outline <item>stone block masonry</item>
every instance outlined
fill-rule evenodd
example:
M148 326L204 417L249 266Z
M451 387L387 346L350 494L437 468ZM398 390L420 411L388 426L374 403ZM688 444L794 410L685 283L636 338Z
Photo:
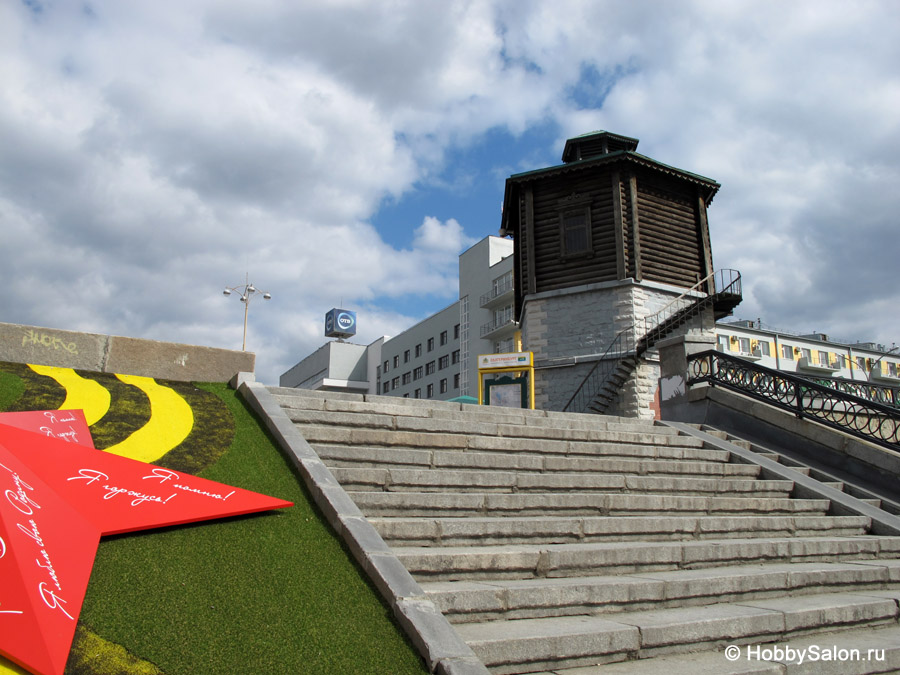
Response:
M536 371L535 402L537 407L550 410L562 410L574 392L620 332L635 327L638 336L643 335L643 320L663 309L684 290L646 282L640 283L628 280L599 283L529 295L525 299L521 325L524 350L534 352ZM651 349L624 384L617 399L608 412L625 416L651 418L654 414L651 408L658 386L659 373L658 356ZM711 332L715 326L711 314L675 332Z

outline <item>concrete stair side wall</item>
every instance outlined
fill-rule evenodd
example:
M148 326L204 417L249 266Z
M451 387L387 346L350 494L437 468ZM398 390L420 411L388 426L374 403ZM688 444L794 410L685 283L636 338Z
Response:
M98 372L126 374L181 381L226 382L239 373L253 373L255 366L255 353L126 337L4 323L0 323L0 361L45 365Z

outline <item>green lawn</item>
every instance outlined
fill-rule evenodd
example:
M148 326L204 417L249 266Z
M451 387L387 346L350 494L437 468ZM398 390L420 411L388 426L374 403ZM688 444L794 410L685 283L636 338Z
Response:
M297 474L235 392L219 383L198 386L223 403L234 423L231 447L198 474L204 477L293 501L294 507L262 514L108 538L101 542L81 617L81 628L66 672L70 675L98 675L108 673L155 673L148 661L165 674L404 673L425 673L424 665L391 618L390 613L313 505ZM19 376L3 372L0 363L0 407L21 407ZM114 645L120 645L138 659L128 666Z

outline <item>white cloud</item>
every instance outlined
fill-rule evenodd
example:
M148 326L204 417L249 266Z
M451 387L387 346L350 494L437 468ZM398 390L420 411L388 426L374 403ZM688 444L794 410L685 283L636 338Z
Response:
M321 342L321 315L342 300L364 308L370 325L393 333L419 317L394 309L396 299L420 295L435 309L455 296L458 251L497 227L499 192L478 226L426 205L418 215L379 232L370 222L386 198L395 202L415 190L451 185L464 200L467 175L445 176L447 150L479 146L498 127L518 136L542 125L559 133L548 147L522 147L517 155L492 158L483 175L542 168L545 157L558 158L565 137L601 128L642 139L639 150L661 161L719 180L723 186L710 209L715 262L745 272L745 310L777 325L801 322L865 328L868 336L889 342L900 334L900 320L883 310L900 300L892 280L897 243L900 76L900 8L885 2L855 2L852 13L840 2L528 2L390 2L285 3L278 0L128 3L105 0L87 5L47 2L39 13L22 4L0 4L0 227L5 235L0 257L9 291L0 298L0 320L239 347L241 308L221 297L221 288L250 277L275 297L251 309L251 348L258 350L261 376L269 381Z

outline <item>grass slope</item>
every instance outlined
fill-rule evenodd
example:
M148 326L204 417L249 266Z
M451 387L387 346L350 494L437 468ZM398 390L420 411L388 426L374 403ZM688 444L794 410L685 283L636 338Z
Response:
M81 617L82 626L90 631L80 631L66 671L68 675L98 675L102 673L147 673L148 661L165 674L391 673L425 673L424 665L391 618L390 613L313 505L296 472L234 391L221 384L199 385L226 405L234 424L234 438L229 450L198 475L295 502L293 507L268 513L109 538L101 541ZM23 408L21 389L9 375L0 375L0 405ZM101 655L93 660L83 657L89 652ZM123 660L121 647L131 654Z

